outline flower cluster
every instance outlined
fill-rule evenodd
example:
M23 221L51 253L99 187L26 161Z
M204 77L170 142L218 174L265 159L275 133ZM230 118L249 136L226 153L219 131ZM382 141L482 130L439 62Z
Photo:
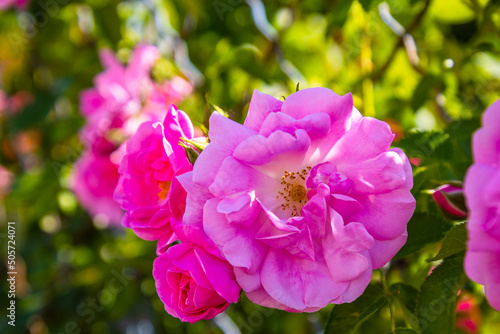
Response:
M192 91L192 86L182 78L176 77L162 84L155 83L151 78L150 72L160 56L156 47L148 45L140 45L134 49L129 62L126 66L122 65L110 51L104 50L100 52L100 58L105 70L95 77L95 86L82 92L80 100L81 112L87 122L81 132L81 137L85 147L85 151L74 166L74 180L73 189L83 207L95 218L105 224L119 224L123 214L118 203L113 200L113 194L118 182L119 177L118 166L125 151L124 143L132 134L136 133L140 124L146 121L155 122L162 121L170 104L179 102Z
M362 294L372 277L372 270L384 266L405 243L407 236L406 227L415 207L415 200L410 193L413 183L411 166L405 154L399 149L390 148L394 135L386 123L362 115L354 108L351 95L340 96L326 88L312 88L293 93L283 102L255 90L244 125L239 124L217 113L210 116L209 143L191 167L185 154L175 143L181 136L189 140L193 135L191 123L184 113L172 108L163 123L145 122L130 139L120 166L120 178L115 197L127 212L122 223L146 240L158 240L158 256L152 268L157 290L167 312L188 322L211 318L238 300L240 289L256 304L294 312L313 312L329 304L351 302Z
M469 169L465 178L464 185L465 196L469 212L469 219L467 224L468 234L468 242L465 260L465 269L468 276L473 280L485 286L485 294L492 307L500 311L500 130L500 99L485 111L482 121L483 127L474 134L472 144L474 163Z

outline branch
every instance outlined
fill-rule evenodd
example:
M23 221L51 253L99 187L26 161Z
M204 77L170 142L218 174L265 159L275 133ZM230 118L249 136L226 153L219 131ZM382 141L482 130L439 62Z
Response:
M408 56L412 65L417 72L422 73L423 72L418 65L419 61L416 44L411 34L418 26L422 20L429 7L430 0L426 0L423 8L415 18L411 24L406 29L395 20L390 13L387 3L380 4L379 8L379 12L382 19L399 37L389 57L379 70L372 76L373 80L377 80L380 79L396 56L398 49L404 45L407 51Z

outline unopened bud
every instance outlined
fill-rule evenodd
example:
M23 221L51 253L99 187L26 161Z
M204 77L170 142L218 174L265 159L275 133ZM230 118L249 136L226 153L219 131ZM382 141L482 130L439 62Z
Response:
M205 142L195 140L191 140L184 138L180 138L179 145L183 147L185 149L186 155L190 163L194 165L198 157L201 153L209 144L209 143L205 141Z
M465 200L462 187L458 185L445 184L439 187L432 191L432 195L434 199L441 209L447 218L454 220L460 220L464 219L467 215L467 208L465 204Z

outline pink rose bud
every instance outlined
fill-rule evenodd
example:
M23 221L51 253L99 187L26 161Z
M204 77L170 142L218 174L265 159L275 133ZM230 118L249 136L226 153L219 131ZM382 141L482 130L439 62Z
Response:
M217 256L211 253L201 246L190 243L182 243L171 247L156 259L153 266L153 273L159 297L163 303L167 312L183 321L192 323L202 320L211 319L226 309L230 304L238 301L240 288L236 281L231 265Z
M447 217L454 220L459 220L464 219L467 215L467 210L466 206L462 187L448 184L446 184L437 188L433 191L432 195L434 199L439 206Z

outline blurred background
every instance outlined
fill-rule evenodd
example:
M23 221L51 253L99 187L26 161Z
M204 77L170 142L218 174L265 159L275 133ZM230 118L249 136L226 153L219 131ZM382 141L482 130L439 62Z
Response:
M471 163L470 136L479 126L481 112L500 96L500 0L357 0L337 1L315 0L155 0L133 1L101 0L36 0L18 8L14 1L0 1L0 235L2 256L0 314L4 315L9 301L7 294L7 221L15 222L17 284L16 328L8 326L3 315L0 324L0 333L238 333L322 333L332 306L313 314L295 314L259 307L244 297L218 319L190 325L168 315L157 295L151 273L156 243L142 240L123 227L107 225L84 210L71 189L72 166L84 149L78 133L86 122L80 111L79 93L94 85L94 77L104 69L97 53L103 48L111 49L122 63L127 63L134 47L139 43L157 45L162 57L152 69L151 77L157 82L177 76L191 83L194 89L177 106L191 116L196 127L203 127L208 109L218 106L239 122L244 119L252 93L256 89L276 97L286 97L298 88L327 87L340 94L352 92L355 105L362 113L388 122L396 136L394 145L402 147L412 159L415 176L414 194L417 198L420 224L435 216L447 226L427 191L448 180L463 180L466 169ZM432 267L426 260L438 250L441 235L401 254L389 269L388 279L419 287ZM479 286L468 283L465 309L457 313L458 333L498 333L500 318L485 302ZM391 332L388 308L383 308L356 330L361 333L387 333Z

